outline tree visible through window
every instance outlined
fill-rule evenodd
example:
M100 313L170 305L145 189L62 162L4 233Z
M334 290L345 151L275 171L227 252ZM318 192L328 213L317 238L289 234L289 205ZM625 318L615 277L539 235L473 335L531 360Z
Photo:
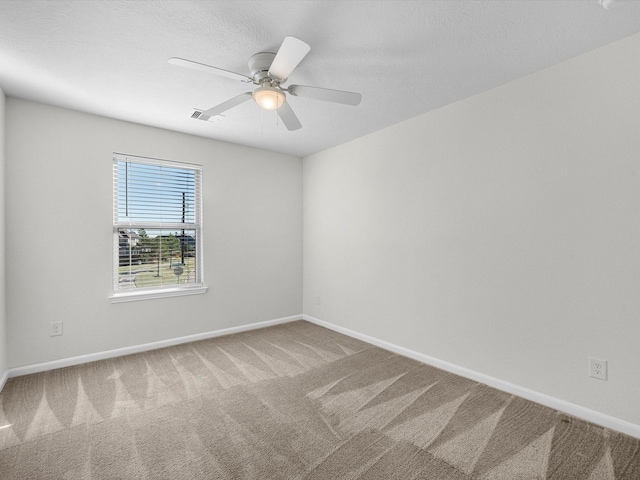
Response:
M201 166L118 154L114 154L114 294L124 294L137 292L188 289L203 286L201 244Z

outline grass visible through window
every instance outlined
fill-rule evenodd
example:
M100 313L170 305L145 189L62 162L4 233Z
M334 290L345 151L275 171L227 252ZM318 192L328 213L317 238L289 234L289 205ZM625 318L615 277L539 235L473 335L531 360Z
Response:
M138 288L184 284L193 283L195 280L195 258L191 257L186 257L183 265L181 260L178 256L170 261L166 260L159 262L141 263L137 265L125 266L119 268L119 283L121 289L134 288ZM175 274L180 272L180 276Z

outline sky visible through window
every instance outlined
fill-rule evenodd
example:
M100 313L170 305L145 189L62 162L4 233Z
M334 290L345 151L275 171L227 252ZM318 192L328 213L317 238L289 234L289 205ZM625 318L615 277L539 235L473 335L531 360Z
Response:
M195 223L195 190L194 171L189 169L125 162L120 161L118 165L118 222L141 223Z

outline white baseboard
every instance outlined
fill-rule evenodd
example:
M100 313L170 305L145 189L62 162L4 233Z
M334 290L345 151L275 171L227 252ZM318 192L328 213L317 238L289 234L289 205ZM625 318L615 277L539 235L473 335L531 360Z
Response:
M0 391L1 393L3 389L6 382L9 377L9 371L5 371L1 378L0 379Z
M19 367L12 368L4 375L3 380L9 377L15 377L76 365L121 356L192 342L220 336L238 333L271 326L290 322L302 319L302 315L296 315L246 325L207 332L138 345L100 352L72 357L42 363ZM3 381L0 386L4 385Z
M505 392L510 393L595 424L633 436L640 439L640 426L548 395L463 367L372 337L304 314L302 319L385 349L458 375L490 386Z

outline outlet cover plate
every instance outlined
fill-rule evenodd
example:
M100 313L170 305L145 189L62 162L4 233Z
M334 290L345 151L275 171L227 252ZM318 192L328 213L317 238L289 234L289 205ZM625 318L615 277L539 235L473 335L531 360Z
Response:
M608 375L607 361L591 357L589 357L589 376L595 378L606 381Z
M63 322L61 321L57 321L55 322L51 322L50 327L50 336L58 336L63 334Z

